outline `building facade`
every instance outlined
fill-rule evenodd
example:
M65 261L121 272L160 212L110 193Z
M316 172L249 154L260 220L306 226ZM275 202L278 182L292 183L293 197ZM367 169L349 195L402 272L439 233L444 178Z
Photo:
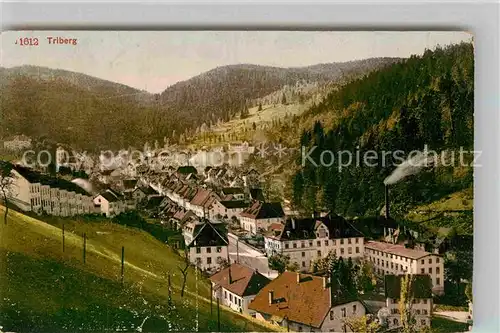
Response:
M436 294L442 294L444 291L444 260L440 255L413 248L408 248L403 245L372 241L365 243L365 259L371 262L376 272L381 275L392 274L428 274L432 282L432 291Z

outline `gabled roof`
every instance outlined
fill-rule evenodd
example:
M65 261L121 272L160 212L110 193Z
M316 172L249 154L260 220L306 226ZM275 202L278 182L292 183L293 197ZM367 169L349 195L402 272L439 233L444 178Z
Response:
M102 193L98 194L101 196L106 200L109 202L116 202L120 200L119 197L118 197L108 190Z
M210 280L218 286L222 287L235 294L241 297L246 296L255 295L265 286L271 281L268 278L256 271L246 266L234 262L231 266L224 269L216 273L210 277Z
M265 197L264 197L262 189L258 188L251 188L250 191L250 197L252 200L265 201Z
M217 246L227 246L228 244L227 231L222 223L217 224L213 224L206 220L195 235L192 241L187 247L194 247Z
M324 278L307 274L301 274L293 272L285 271L263 288L249 305L250 309L281 319L286 318L291 321L304 324L318 329L322 324L331 307L355 301L353 298L344 298L334 299L330 303L330 288L328 284L324 289ZM271 305L269 302L269 292L273 291L273 299Z
M222 193L225 195L236 194L244 194L244 189L240 187L227 187L222 189Z
M243 211L240 215L246 217L253 219L263 219L284 217L285 215L281 203L277 202L267 202L255 201L252 205Z
M375 241L369 241L365 243L365 248L397 255L417 260L424 257L431 255L436 255L438 254L433 254L429 252L414 249L410 248L406 248L404 245L381 242Z
M419 274L417 275L410 275L412 278L411 284L411 288L412 294L414 298L432 298L432 281L429 275L425 274ZM385 294L386 298L399 299L401 292L401 285L404 275L385 275Z
M320 226L324 225L328 230L328 235L329 239L359 237L363 237L363 235L348 222L340 216L332 214L325 215L327 216L312 218L299 218L291 217L286 220L283 228L277 228L269 232L268 236L275 239L282 240L307 239L316 239L316 233Z
M40 173L33 170L29 168L16 164L12 164L8 162L3 163L8 163L13 167L11 168L18 173L30 183L39 183L42 185L47 185L53 188L57 188L61 190L65 190L69 192L74 192L81 195L90 196L90 193L85 190L81 187L74 183L61 178L57 178L49 175Z
M125 190L129 190L134 189L137 184L137 179L126 179L122 181L123 183L123 187Z
M221 205L228 209L245 208L247 208L249 205L250 204L242 200L230 200L228 201L220 201Z
M159 196L153 196L149 198L145 206L145 209L152 209L159 208L165 197L163 196L157 195Z
M197 171L195 167L193 166L181 166L177 168L177 173L187 175L192 173L197 174Z

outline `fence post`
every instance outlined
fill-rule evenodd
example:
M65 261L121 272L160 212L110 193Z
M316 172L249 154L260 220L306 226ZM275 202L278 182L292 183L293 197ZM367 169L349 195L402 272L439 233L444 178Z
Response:
M62 227L62 251L65 252L65 227L63 222Z
M124 278L124 246L122 246L121 264L121 283L123 286Z
M83 262L85 265L86 261L86 233L83 233Z
M211 281L210 284L210 312L212 318L213 312L213 285Z
M219 298L217 298L217 320L218 332L221 332L220 323L220 311Z

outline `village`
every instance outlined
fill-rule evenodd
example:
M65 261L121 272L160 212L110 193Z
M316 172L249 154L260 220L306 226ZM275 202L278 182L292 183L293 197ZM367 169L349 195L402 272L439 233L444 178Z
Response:
M165 147L160 155L156 149L148 149L140 163L127 157L127 151L118 152L112 162L104 155L93 157L67 151L60 145L56 151L56 173L49 173L46 167L31 168L21 164L11 164L14 188L8 201L22 211L58 216L69 216L91 214L112 218L134 210L154 223L177 234L166 241L168 246L185 249L189 261L210 280L212 297L231 309L290 331L348 332L357 330L354 322L359 317L391 330L398 330L404 325L400 306L402 290L409 287L409 309L416 326L422 330L431 326L432 318L436 315L433 298L444 294L445 272L443 247L430 248L418 242L411 231L400 227L391 216L390 188L386 185L385 210L376 220L380 232L368 235L358 230L356 221L328 211L318 211L306 216L294 210L289 201L269 201L264 192L259 171L245 167L244 160L235 164L223 161L215 165L200 164L192 157L200 154ZM30 142L24 137L4 143L4 148L13 150L30 149ZM251 154L255 151L247 142L223 148L233 154ZM354 291L348 284L355 270L363 273L355 278L368 280L368 286ZM457 320L472 324L472 302L467 313ZM62 170L71 175L84 171L88 179L60 176ZM333 265L348 275L335 275Z

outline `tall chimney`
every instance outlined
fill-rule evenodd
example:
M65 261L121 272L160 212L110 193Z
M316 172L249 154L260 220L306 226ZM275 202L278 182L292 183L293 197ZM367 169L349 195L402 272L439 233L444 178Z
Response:
M385 218L388 219L389 219L390 215L390 208L389 189L388 185L385 185Z
M268 292L269 302L270 305L273 304L274 296L274 292L275 291L271 290Z

